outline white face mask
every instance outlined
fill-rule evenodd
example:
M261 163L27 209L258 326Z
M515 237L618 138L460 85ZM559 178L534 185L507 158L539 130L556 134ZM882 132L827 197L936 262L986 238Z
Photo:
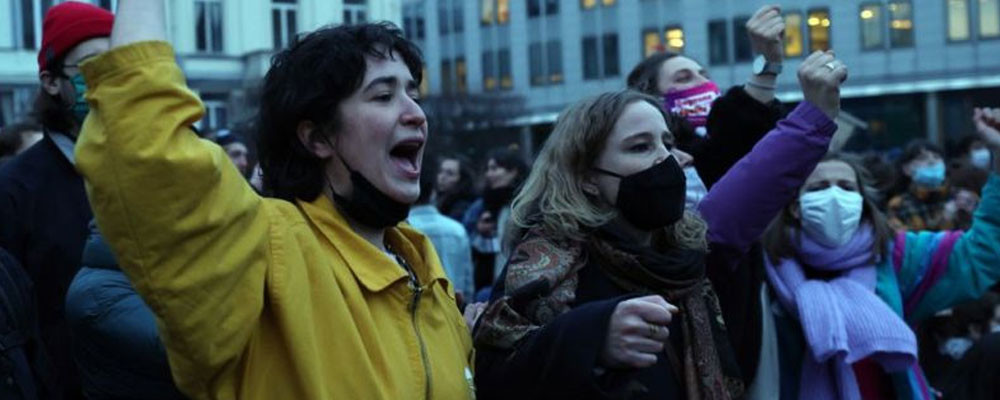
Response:
M857 230L859 225L863 207L863 199L860 193L848 191L836 186L822 190L804 193L799 199L802 225L804 231L813 240L827 247L836 248L848 242Z
M686 186L685 209L688 210L696 210L700 202L707 195L707 189L701 179L696 170L693 166L688 166L683 169L686 177Z
M989 169L991 160L991 154L989 150L985 148L982 148L971 151L970 156L970 161L972 165L978 168L983 169Z
M953 337L940 344L939 349L940 353L948 356L954 360L959 360L974 344L973 340L965 337Z

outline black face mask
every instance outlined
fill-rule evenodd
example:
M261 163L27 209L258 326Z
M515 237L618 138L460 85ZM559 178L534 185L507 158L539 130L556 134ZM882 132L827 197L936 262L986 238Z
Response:
M354 191L350 198L346 198L336 193L331 184L330 189L336 203L350 218L370 228L382 229L394 226L406 218L410 209L410 204L399 202L386 195L369 182L365 177L346 164L342 157L338 153L341 162L349 172Z
M645 170L625 176L598 168L593 170L621 179L615 205L626 221L638 228L646 231L650 231L668 226L673 224L682 218L685 208L686 180L683 170L679 167L678 163L672 160L665 160Z

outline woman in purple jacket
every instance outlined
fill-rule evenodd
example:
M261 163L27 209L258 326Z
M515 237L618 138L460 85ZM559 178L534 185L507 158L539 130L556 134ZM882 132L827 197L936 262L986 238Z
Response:
M517 227L509 231L508 242L514 244L511 258L474 333L477 350L476 381L480 398L665 398L736 399L743 393L743 381L728 340L716 296L706 276L706 250L709 242L720 242L738 249L754 240L795 192L825 152L836 127L831 119L839 112L839 85L847 70L829 54L817 52L805 60L799 72L805 100L710 192L701 209L705 219L684 210L685 176L670 150L674 142L658 99L632 91L607 93L574 105L562 114L513 206L512 217ZM727 196L726 205L712 208L712 196Z

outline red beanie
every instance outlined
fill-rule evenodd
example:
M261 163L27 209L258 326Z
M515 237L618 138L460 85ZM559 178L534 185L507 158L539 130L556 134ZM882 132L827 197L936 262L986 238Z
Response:
M63 56L76 45L90 38L111 36L114 15L110 12L94 5L87 3L72 1L68 1L52 7L46 13L43 22L42 42L38 56L39 72L44 71L48 63Z

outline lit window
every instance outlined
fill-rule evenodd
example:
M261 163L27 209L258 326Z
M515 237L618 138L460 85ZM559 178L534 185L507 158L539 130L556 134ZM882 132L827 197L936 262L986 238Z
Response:
M882 17L882 4L865 4L860 7L860 23L862 48L867 50L884 48Z
M890 27L890 45L894 48L898 48L913 47L914 43L913 20L913 13L912 4L908 1L893 1L889 3Z
M488 91L496 89L497 83L495 72L494 53L490 51L485 51L482 55L482 61L483 83L484 90Z
M544 85L547 79L546 78L544 70L543 57L543 48L541 43L533 43L529 45L529 57L531 86L539 86Z
M658 32L654 30L648 30L643 32L643 56L647 57L658 52L663 48L660 42L660 36Z
M969 0L948 0L947 7L948 5L948 41L962 41L970 39L970 35Z
M615 5L616 1L617 0L602 0L602 4L605 6L611 6Z
M513 86L511 71L512 71L511 64L511 54L509 49L503 49L498 52L498 59L500 76L501 78L500 83L501 89L511 89Z
M685 44L684 33L682 27L676 26L678 27L668 27L665 32L665 46L668 51L679 53L683 52Z
M993 38L1000 37L1000 5L998 0L979 0L979 36L982 38Z
M426 97L429 93L429 78L427 69L426 64L422 64L422 79L419 86L419 92L421 97Z
M830 49L830 29L831 23L829 11L825 9L809 10L807 21L809 36L809 46L810 52L819 51L825 51Z
M584 9L591 9L595 7L596 5L596 0L581 0L581 7Z
M505 24L509 22L509 0L497 0L497 24Z
M484 25L488 25L494 22L494 0L481 0L481 23Z
M804 39L802 31L803 27L803 18L801 13L797 12L792 12L785 15L785 20L786 28L784 34L784 51L786 57L797 57L803 55L804 45Z

